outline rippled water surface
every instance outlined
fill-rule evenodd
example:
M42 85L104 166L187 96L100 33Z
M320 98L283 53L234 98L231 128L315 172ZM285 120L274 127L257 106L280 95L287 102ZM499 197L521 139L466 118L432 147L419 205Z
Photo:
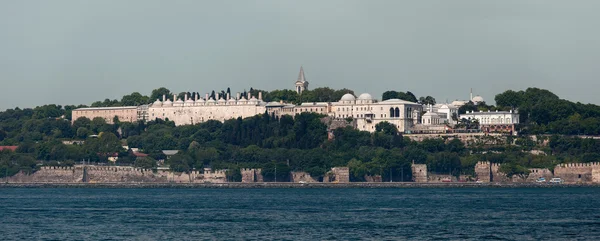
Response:
M131 240L175 239L181 240L216 239L288 239L292 240L351 239L451 239L459 240L504 239L533 239L600 240L600 188L493 189L253 189L9 189L0 189L0 240L24 240L94 240L98 239Z

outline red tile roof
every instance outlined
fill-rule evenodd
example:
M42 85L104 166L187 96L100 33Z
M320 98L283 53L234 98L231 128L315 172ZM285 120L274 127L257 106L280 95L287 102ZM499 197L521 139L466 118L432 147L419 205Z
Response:
M17 150L18 146L0 146L0 151L6 150L15 151L16 151L16 148Z
M148 155L148 154L137 152L133 152L133 155L137 157L147 157Z

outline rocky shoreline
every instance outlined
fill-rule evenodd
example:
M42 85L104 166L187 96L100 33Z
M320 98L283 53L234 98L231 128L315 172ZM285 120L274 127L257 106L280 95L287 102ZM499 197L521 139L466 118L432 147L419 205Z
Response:
M235 188L331 188L552 188L559 187L563 188L578 187L600 187L598 184L559 184L537 183L440 183L425 183L403 182L383 183L379 182L331 183L289 183L281 182L277 183L269 182L264 183L0 183L0 188Z

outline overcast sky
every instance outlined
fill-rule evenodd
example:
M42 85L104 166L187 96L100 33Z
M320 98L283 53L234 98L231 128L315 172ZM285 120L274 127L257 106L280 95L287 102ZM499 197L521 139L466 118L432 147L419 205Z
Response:
M351 88L358 93L367 92L378 97L386 90L412 91L417 97L431 95L441 102L468 98L470 88L493 104L494 95L508 89L544 88L572 101L600 104L600 67L600 1L531 0L495 1L467 0L362 1L342 0L289 1L277 0L272 1L128 0L69 1L0 0L0 109L19 107L33 107L44 104L87 104L107 98L115 99L136 91L149 96L152 89L164 86L175 92L188 91L207 92L231 87L233 93L252 87L267 90L292 88L302 64L311 87Z

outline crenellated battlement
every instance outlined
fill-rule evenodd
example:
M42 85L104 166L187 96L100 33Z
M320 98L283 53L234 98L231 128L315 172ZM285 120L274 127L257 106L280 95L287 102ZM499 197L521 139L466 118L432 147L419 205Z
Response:
M55 166L43 166L42 165L41 170L73 170L76 168L72 167Z
M476 165L479 166L487 166L485 165L489 166L490 164L490 162L488 161L478 161Z
M593 162L589 163L566 163L558 164L557 167L564 167L562 168L571 167L593 167L600 166L600 162Z

